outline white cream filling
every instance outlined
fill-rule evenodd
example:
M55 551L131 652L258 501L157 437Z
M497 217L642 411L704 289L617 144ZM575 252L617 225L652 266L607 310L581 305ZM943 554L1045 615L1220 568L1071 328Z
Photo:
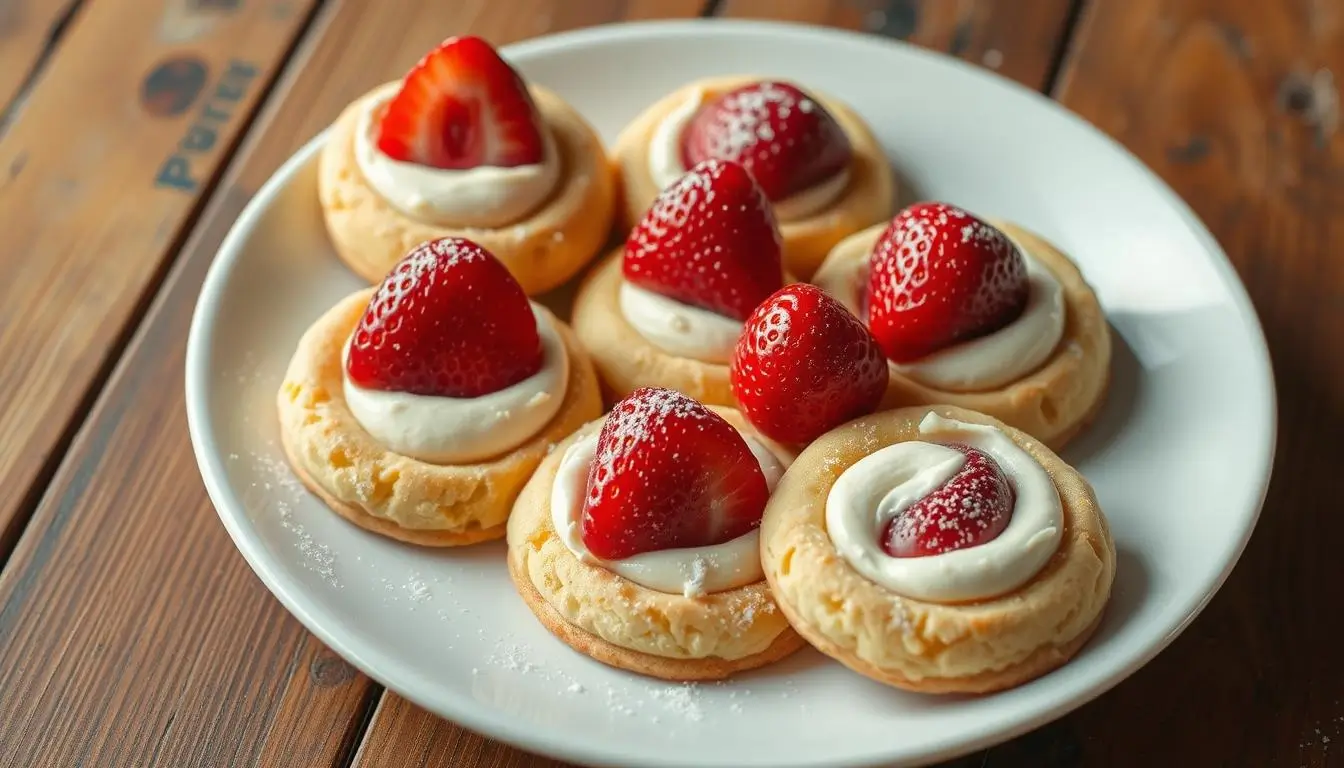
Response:
M825 518L828 534L841 557L864 577L901 595L930 602L957 602L991 598L1017 589L1037 574L1058 548L1063 528L1063 508L1053 481L1041 465L997 428L945 419L931 412L920 423L920 433L940 442L965 444L985 452L997 462L1017 493L1009 525L995 538L983 544L936 555L895 558L884 552L880 541L890 521L953 477L964 465L965 455L944 445L919 441L899 442L868 455L845 470L835 482L826 498Z
M1062 285L1050 270L1019 244L1027 269L1029 291L1027 304L1020 316L1011 323L990 334L956 344L909 363L890 363L894 371L927 386L948 391L977 391L1002 387L1030 374L1048 360L1062 338L1066 323L1066 309ZM857 242L847 248L837 246L815 279L819 287L848 307L856 316L866 319L860 309L860 298L866 286L869 252Z
M544 155L542 163L512 167L482 166L466 170L446 170L392 159L379 150L376 143L377 125L374 118L399 89L400 83L390 83L368 97L358 121L354 141L354 155L360 171L371 187L393 207L407 215L429 223L447 227L499 228L518 222L544 202L555 189L560 177L561 165L552 135L547 127L543 126Z
M532 304L543 353L542 367L533 375L499 391L472 398L439 397L364 388L352 382L344 372L344 396L351 413L370 436L391 451L432 464L465 464L493 458L519 446L540 432L558 412L566 394L570 365L563 341L547 315Z
M652 136L649 147L649 171L654 182L660 190L666 189L678 180L686 171L681 154L681 135L706 99L702 89L696 89L660 122ZM850 172L848 167L809 188L796 193L780 201L771 201L776 218L782 222L796 221L821 212L833 204L842 194L848 185Z
M551 493L552 524L559 538L574 556L583 562L603 567L626 579L656 591L693 597L753 584L764 578L759 552L759 528L719 545L647 552L618 560L604 560L593 555L587 548L582 537L582 515L590 467L596 455L599 435L595 433L572 444L562 457ZM773 491L785 469L783 462L757 439L743 433L743 438L759 463L769 489Z
M735 346L744 326L742 322L706 309L689 305L645 289L622 279L619 290L619 303L622 314L631 327L653 345L670 354L707 363L726 364L731 360Z

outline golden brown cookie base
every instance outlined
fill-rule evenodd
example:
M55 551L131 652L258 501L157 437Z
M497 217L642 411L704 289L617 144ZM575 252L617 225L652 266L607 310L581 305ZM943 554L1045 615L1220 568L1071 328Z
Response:
M559 335L569 359L569 374L558 410L536 435L510 451L472 464L442 465L427 463L390 451L367 433L345 404L342 351L375 289L369 288L349 295L326 313L301 337L275 400L284 449L295 474L338 514L367 529L405 542L435 546L455 546L500 537L515 498L550 447L602 412L596 373L571 330L547 312L542 313Z
M489 528L479 528L462 531L450 531L404 528L391 521L371 515L358 506L340 501L315 482L296 462L285 433L281 431L281 442L292 471L308 490L324 502L327 507L348 521L364 529L405 543L430 547L447 547L466 546L505 537L507 525L503 523Z
M711 681L724 679L736 673L762 667L785 658L805 645L803 638L791 629L785 630L762 652L732 660L719 658L677 659L657 656L617 646L570 623L549 605L537 590L511 551L508 562L510 576L521 597L548 631L576 651L607 665L639 674L675 682Z
M1065 331L1050 358L1032 372L1003 387L981 391L951 391L925 385L891 367L889 385L880 407L887 409L918 405L947 404L990 415L1030 434L1057 451L1093 421L1104 404L1109 385L1112 350L1111 331L1098 300L1073 261L1043 238L1009 222L993 221L1058 279L1064 291L1066 312ZM856 311L859 286L853 283L855 261L867 258L886 224L858 232L837 245L815 277L818 286Z
M357 274L371 283L378 283L406 253L423 242L448 236L465 237L483 246L503 262L529 295L537 295L559 286L582 269L605 246L616 211L616 173L597 133L574 108L546 89L534 86L531 90L538 109L552 131L562 168L559 184L550 199L523 220L508 226L495 228L438 226L401 213L367 184L354 155L354 138L361 115L382 85L353 102L335 121L319 156L318 192L328 232L339 257Z
M562 641L604 663L643 674L674 680L716 679L778 660L803 645L773 600L765 580L693 598L646 588L604 567L580 561L564 543L552 523L551 495L561 461L571 444L596 434L604 422L599 418L578 430L546 458L518 497L509 519L507 539L510 571L519 592L543 624ZM716 407L716 411L740 430L751 431L736 411ZM783 461L792 457L784 448L762 438L756 438Z
M778 604L794 628L823 653L880 682L916 691L981 693L1017 685L1066 663L1094 631L1109 600L1116 567L1115 550L1109 527L1086 480L1040 442L989 417L949 406L930 406L883 412L857 419L822 436L799 455L769 501L762 524L762 563ZM1058 549L1031 580L1004 595L957 604L937 603L906 597L864 577L839 554L826 529L825 508L834 481L854 463L891 444L924 438L917 426L930 411L957 421L995 426L1035 459L1050 476L1063 505L1064 521Z
M819 633L810 631L805 623L791 614L787 604L780 603L780 608L808 644L857 673L884 684L914 692L932 694L983 694L1009 689L1044 675L1064 665L1084 646L1101 623L1100 616L1080 634L1060 644L1043 646L1023 661L1004 668L961 677L911 679L896 671L881 669L846 651Z
M850 141L854 156L849 183L839 199L825 210L802 219L780 222L785 270L803 280L810 280L832 247L845 237L866 227L885 221L892 215L896 194L894 174L880 144L862 118L846 104L810 89L805 89L833 116ZM761 77L736 75L706 78L685 85L651 105L624 129L616 141L613 152L621 176L623 228L629 230L641 219L660 191L649 169L649 144L660 123L700 87L709 98L750 82L759 81Z

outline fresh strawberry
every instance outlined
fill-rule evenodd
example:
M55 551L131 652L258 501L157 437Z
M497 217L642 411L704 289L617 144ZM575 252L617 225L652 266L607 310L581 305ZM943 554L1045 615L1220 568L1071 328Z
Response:
M480 166L512 167L542 162L544 149L539 116L525 83L488 43L475 36L449 38L419 61L406 77L398 93L386 104L378 127L377 148L391 159L444 169L468 169Z
M469 240L451 237L423 243L403 258L377 288L353 335L346 363L349 379L361 387L433 396L471 398L501 390L536 373L544 361L534 315L526 294L508 271L491 253Z
M927 202L913 205L900 212L887 227L872 251L867 291L868 326L888 358L898 363L909 362L959 342L991 333L1014 321L1026 307L1029 290L1025 261L1015 245L1002 232L961 209L943 203Z
M844 131L821 105L795 86L784 82L762 81L729 91L700 108L682 134L682 155L684 164L689 167L709 158L733 161L741 164L752 174L770 200L781 200L815 185L842 171L851 162L852 148Z
M651 291L743 321L755 306L783 284L780 235L769 203L743 166L729 162L709 160L699 164L659 195L640 223L628 234L622 268L626 280Z
M602 559L617 560L648 551L707 546L730 541L758 527L769 493L759 463L737 430L720 416L684 394L661 388L639 388L614 406L599 435L597 453L590 470L582 519L582 537L589 550Z
M805 444L838 425L875 409L887 388L888 364L868 330L845 307L813 285L798 283L782 288L757 307L747 321L735 349L730 369L730 385L744 415L763 435L785 443Z
M940 554L983 544L996 538L1009 525L1016 499L1015 490L993 458L981 451L966 445L953 444L946 446L966 454L966 463L946 484L912 505L888 523L882 542L884 550L893 557L919 557Z

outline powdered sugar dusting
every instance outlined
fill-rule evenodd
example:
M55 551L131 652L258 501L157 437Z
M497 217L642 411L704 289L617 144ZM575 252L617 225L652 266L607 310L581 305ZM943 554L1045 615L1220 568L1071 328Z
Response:
M750 171L770 199L779 201L834 176L848 166L852 152L848 137L831 116L807 94L792 84L767 80L749 84L723 94L700 109L683 134L685 162L694 163L710 158L734 161Z
M692 167L658 197L627 239L622 266L624 277L638 286L690 305L700 307L740 320L782 283L780 236L771 206L743 167L712 159Z
M337 553L327 544L317 541L296 518L294 509L307 493L285 462L264 454L256 454L252 456L254 472L262 478L252 484L254 491L246 501L249 508L272 508L278 517L281 527L292 535L303 566L320 577L327 584L338 589L344 587L336 574Z
M1020 315L1028 299L1027 264L1015 245L999 230L960 208L942 203L922 203L908 207L895 217L877 242L871 255L867 292L871 325L888 355L902 361L918 357L950 343L996 330Z
M965 464L942 486L911 506L889 522L882 544L886 552L894 557L914 557L940 554L982 544L996 537L1008 525L1015 502L1014 489L998 464L986 453L967 445L948 445L965 454Z
M664 688L650 688L649 693L651 698L660 703L674 715L682 717L691 722L697 722L704 719L704 712L700 703L700 690L694 683Z

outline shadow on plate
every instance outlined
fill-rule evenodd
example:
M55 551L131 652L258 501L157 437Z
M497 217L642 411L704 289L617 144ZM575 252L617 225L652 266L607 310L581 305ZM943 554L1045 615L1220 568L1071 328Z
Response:
M1141 377L1141 364L1131 347L1118 330L1111 326L1112 359L1109 388L1100 412L1092 424L1066 446L1061 455L1070 464L1076 467L1084 463L1103 456L1130 421L1138 406Z

